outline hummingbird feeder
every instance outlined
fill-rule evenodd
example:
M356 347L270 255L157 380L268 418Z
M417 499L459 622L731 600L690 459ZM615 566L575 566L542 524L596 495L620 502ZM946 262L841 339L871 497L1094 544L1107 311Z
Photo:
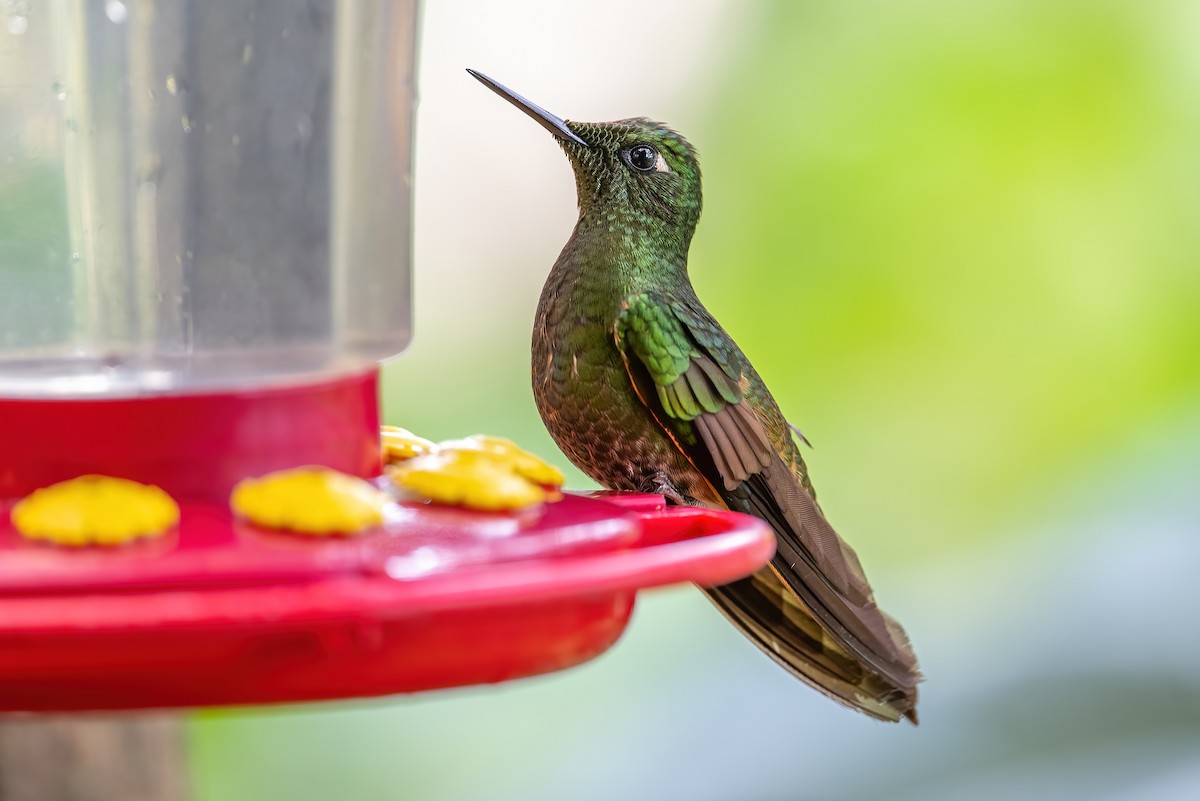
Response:
M382 470L377 365L404 350L410 335L410 208L416 8L414 0L350 0L315 3L130 1L13 6L0 47L0 367L0 711L65 711L262 703L379 695L511 679L574 665L602 652L623 632L640 588L685 581L714 584L748 575L768 560L774 542L763 523L731 512L665 508L659 496L556 494L522 508L432 503L398 491ZM352 523L311 513L308 530L293 519L336 484L371 514Z

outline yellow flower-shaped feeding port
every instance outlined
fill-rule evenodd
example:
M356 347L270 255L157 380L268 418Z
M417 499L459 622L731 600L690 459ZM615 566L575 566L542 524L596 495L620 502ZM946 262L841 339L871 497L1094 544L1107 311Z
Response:
M177 503L161 488L125 479L96 475L86 475L37 490L17 503L10 512L13 524L23 537L66 546L119 545L138 539L161 536L179 521L180 512Z
M543 487L561 487L564 482L564 476L558 469L536 456L522 449L513 442L503 438L481 435L474 435L463 439L441 442L438 447L440 452L453 451L482 452L495 456L500 461L510 466L511 470L526 480Z
M432 453L437 449L436 445L431 441L418 436L407 430L396 426L381 426L381 440L384 464L392 464L412 458Z
M365 480L323 467L300 467L240 481L231 494L230 505L236 515L258 526L317 536L340 534L347 535L359 533L381 523L387 496Z
M521 509L559 499L564 477L558 469L506 439L482 435L477 435L435 444L400 427L382 426L381 435L387 474L395 486L411 497L484 511L504 511Z
M389 468L388 473L395 485L439 504L456 505L483 511L504 511L526 508L557 497L519 475L511 464L498 455L478 450L440 450L436 453L415 458Z

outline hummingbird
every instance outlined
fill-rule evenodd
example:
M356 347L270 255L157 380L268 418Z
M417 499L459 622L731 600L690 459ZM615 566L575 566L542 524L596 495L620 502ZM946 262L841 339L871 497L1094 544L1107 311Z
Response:
M787 422L774 398L741 349L696 297L687 269L688 250L702 210L701 176L696 151L683 136L661 123L643 117L596 123L562 120L480 72L467 72L554 134L573 169L580 212L575 228L549 273L538 303L532 339L532 391L543 422L562 452L588 476L608 489L662 494L670 503L732 510L760 517L775 531L776 551L769 565L747 578L702 590L743 634L785 669L834 700L879 720L916 722L917 685L921 678L910 642L901 625L879 608L854 550L838 536L819 507L798 443L804 436Z

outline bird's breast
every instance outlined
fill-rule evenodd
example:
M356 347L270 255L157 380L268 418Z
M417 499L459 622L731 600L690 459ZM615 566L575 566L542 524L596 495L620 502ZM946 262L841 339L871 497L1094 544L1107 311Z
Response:
M539 412L555 443L573 463L594 480L611 489L645 490L649 476L672 468L678 457L641 402L635 396L623 360L613 340L612 326L617 310L587 309L564 301L565 297L544 294L534 329L532 356L533 391Z

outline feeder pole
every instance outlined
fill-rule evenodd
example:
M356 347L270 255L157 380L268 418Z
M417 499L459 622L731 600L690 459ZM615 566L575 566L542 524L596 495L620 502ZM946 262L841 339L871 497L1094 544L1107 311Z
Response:
M190 795L186 764L184 717L176 713L145 713L137 714L49 715L9 715L0 717L0 801L187 801Z

